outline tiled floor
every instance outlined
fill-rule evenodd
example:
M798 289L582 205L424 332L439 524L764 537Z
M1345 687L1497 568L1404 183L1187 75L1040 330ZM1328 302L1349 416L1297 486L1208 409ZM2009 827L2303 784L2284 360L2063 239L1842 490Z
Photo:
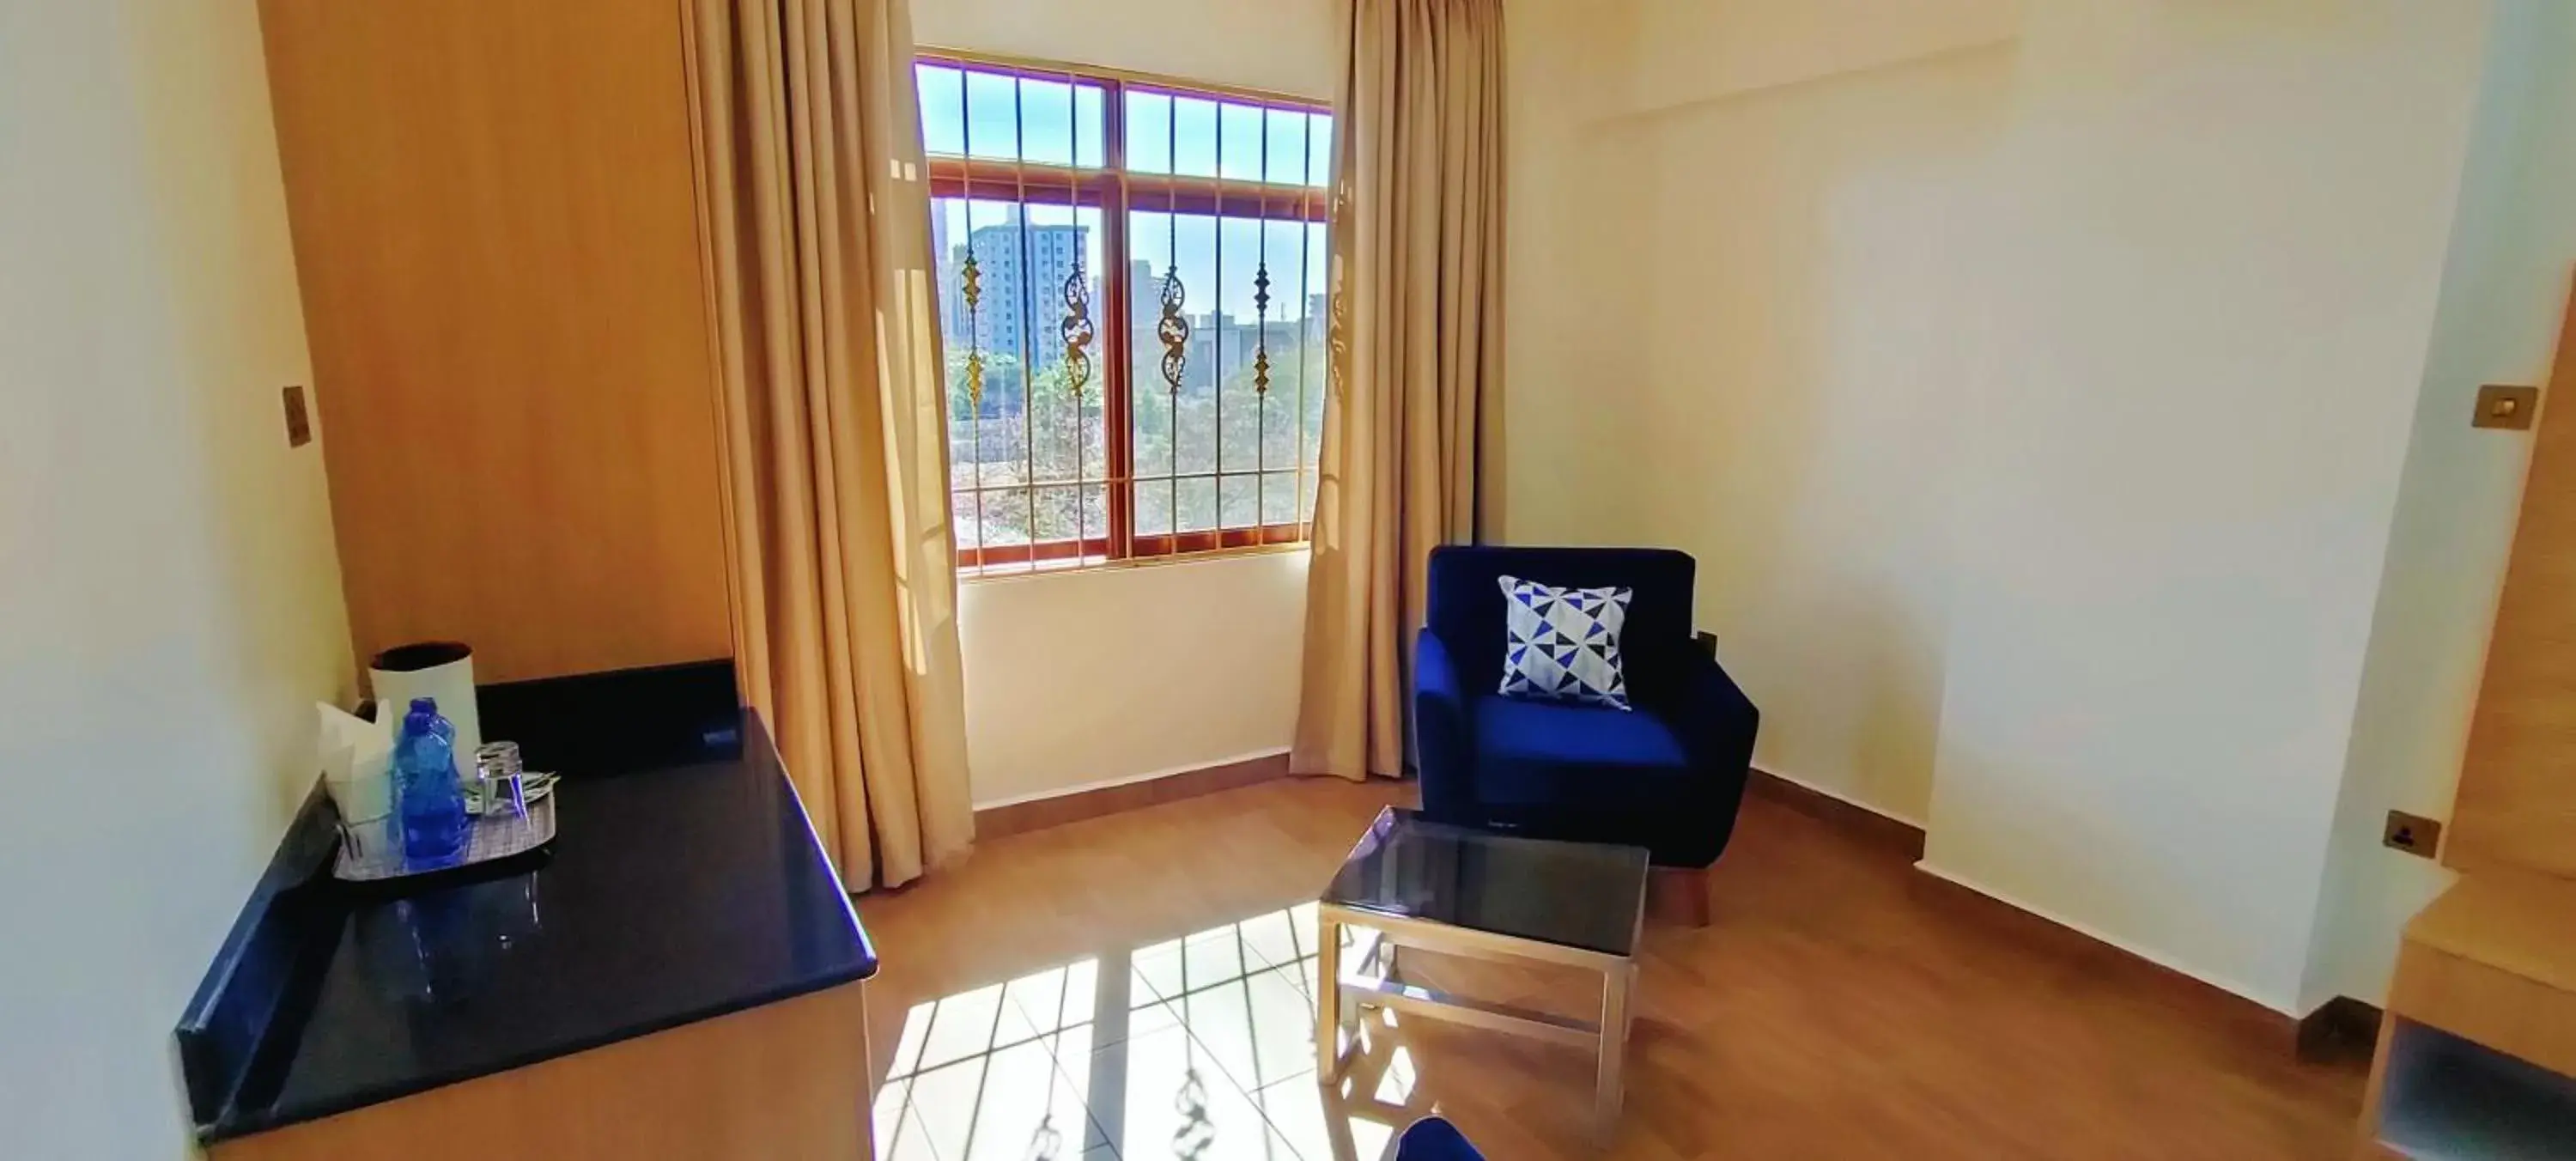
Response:
M910 1007L876 1103L880 1156L896 1161L1064 1158L1138 1156L1330 1158L1349 1150L1374 1158L1393 1129L1364 1119L1339 1126L1352 1140L1336 1143L1315 1077L1313 995L1316 967L1314 910L1310 904L1272 911L1129 950L1114 950ZM1374 1093L1400 1105L1408 1093L1400 1070Z
M1437 1107L1499 1161L1539 1157L2292 1158L2341 1157L2358 1104L2359 1071L2296 1065L2281 1020L1928 877L1877 841L1757 797L1715 879L1715 923L1703 930L1649 928L1643 950L1626 1115L1606 1155L1589 1136L1591 1057L1580 1050L1441 1024L1372 1022L1359 1060L1335 1091L1315 1084L1310 998L1315 965L1311 900L1375 810L1406 788L1298 781L1266 785L985 843L970 860L912 888L859 902L887 966L870 991L879 1156L905 1161L1161 1159L1359 1161L1378 1157L1398 1126ZM1582 975L1407 955L1407 963L1459 991L1569 1013L1597 1001Z

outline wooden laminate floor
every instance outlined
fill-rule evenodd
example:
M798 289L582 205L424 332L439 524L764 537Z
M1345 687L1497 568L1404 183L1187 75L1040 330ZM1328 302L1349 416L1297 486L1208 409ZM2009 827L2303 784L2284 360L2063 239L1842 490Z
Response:
M1350 1093L1328 1093L1314 1082L1311 900L1372 814L1410 788L1296 779L987 842L964 864L905 891L860 900L886 965L870 996L879 1154L896 1159L1374 1158L1403 1120L1436 1106L1495 1159L1603 1156L1587 1134L1592 1061L1576 1049L1447 1025L1374 1023ZM2363 1080L2359 1069L2295 1064L2283 1020L1916 872L1879 838L1755 797L1715 878L1712 927L1648 930L1622 1128L1606 1155L1625 1158L2324 1158L2344 1155ZM1443 986L1531 1006L1580 1011L1597 1001L1580 975L1441 959L1428 965Z

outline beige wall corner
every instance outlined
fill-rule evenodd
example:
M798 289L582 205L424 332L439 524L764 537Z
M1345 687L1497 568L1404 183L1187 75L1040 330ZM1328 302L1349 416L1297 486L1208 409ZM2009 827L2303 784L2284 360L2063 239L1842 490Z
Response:
M12 807L0 821L0 918L13 950L0 964L0 1090L9 1094L11 1152L33 1158L177 1158L190 1153L182 1098L170 1062L169 1031L313 774L310 701L347 695L353 679L318 446L287 448L278 391L308 374L253 5L101 2L0 7L0 251L12 256L0 293L0 493L0 766L11 773Z

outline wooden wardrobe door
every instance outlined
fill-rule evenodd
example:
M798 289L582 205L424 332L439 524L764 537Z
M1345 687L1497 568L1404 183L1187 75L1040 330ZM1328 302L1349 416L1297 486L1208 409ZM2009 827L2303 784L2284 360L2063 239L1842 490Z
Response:
M291 222L321 413L333 511L353 632L360 656L405 640L455 638L474 645L482 680L510 680L729 655L710 352L678 4L658 0L263 0L261 10Z
M2463 871L2517 868L2576 878L2576 299L2571 301L2538 429L2507 575L2477 703L2443 861Z

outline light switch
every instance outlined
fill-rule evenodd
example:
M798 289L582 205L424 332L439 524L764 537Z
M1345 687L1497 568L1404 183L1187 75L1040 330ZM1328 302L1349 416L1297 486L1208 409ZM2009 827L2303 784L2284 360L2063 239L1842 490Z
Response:
M2477 391L2473 428L2524 430L2532 427L2538 403L2538 388L2533 386L2485 385Z

